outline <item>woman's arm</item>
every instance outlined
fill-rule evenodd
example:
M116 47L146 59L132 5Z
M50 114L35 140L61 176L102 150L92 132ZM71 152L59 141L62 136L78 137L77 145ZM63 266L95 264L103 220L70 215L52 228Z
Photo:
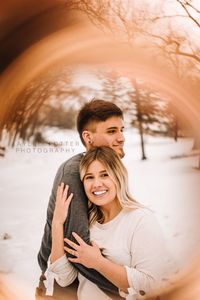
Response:
M117 264L113 262L102 256L101 259L102 260L97 261L95 268L95 269L109 280L121 290L125 292L127 292L127 290L129 287L126 270L124 266Z
M130 265L125 267L126 269L129 286L134 289L137 294L144 295L149 293L165 284L167 284L170 278L173 274L175 269L173 263L171 256L167 248L162 231L160 225L152 211L146 211L143 215L138 222L133 234L132 239L130 244L131 254L131 261Z
M83 265L89 268L93 268L99 272L114 284L121 290L125 292L129 292L133 294L144 295L150 291L161 282L166 266L167 258L169 258L164 242L160 227L153 214L147 212L140 220L134 232L132 240L130 244L131 264L128 266L123 266L115 263L102 256L101 252L97 245L93 244L92 246L86 244L77 234L73 233L74 236L78 243L78 245L65 238L65 240L74 250L67 247L63 247L66 251L74 255L77 258L70 258L69 260ZM75 254L71 252L75 250Z
M72 192L67 198L67 195L69 187L69 186L66 185L65 189L64 187L64 183L60 183L62 184L58 187L56 201L55 208L53 216L52 225L52 244L50 258L50 262L52 263L65 254L64 249L64 243L63 238L64 234L64 230L63 226L65 221L67 217L69 206L73 196Z
M63 182L58 188L57 192L56 203L52 223L52 245L51 252L48 263L48 267L45 273L46 277L45 285L47 289L46 295L53 295L53 290L54 278L60 286L66 286L72 283L77 276L77 272L71 264L67 259L64 250L64 243L63 238L64 234L64 230L63 226L68 213L68 209L73 196L71 193L68 198L67 195L69 186L64 187Z
M127 291L129 284L127 278L125 267L117 264L113 262L102 256L101 252L98 246L93 242L91 246L85 243L77 234L73 232L72 234L79 244L79 245L73 242L68 239L64 239L74 250L70 249L72 248L64 247L64 248L68 253L72 254L77 258L68 258L69 261L82 264L86 267L94 269L100 273L116 286L121 290Z

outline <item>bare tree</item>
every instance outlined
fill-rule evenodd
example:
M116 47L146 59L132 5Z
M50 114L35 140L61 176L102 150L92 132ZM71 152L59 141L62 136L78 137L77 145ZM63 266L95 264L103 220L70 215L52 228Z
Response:
M125 41L130 45L137 44L143 47L148 47L152 52L160 55L161 60L167 60L170 64L175 73L186 81L192 77L198 78L200 66L200 54L199 44L194 42L187 33L182 30L181 33L176 25L176 21L183 20L190 22L190 26L195 27L195 32L199 33L199 19L200 11L195 1L189 0L177 0L171 1L178 9L171 13L166 13L163 2L156 8L151 6L150 2L144 4L139 1L128 1L118 0L112 1L104 0L100 1L94 0L72 0L64 2L67 10L72 9L79 10L85 13L89 18L91 22L105 31L109 30L113 33L114 37L118 38L119 42ZM51 101L54 95L58 101L64 97L71 98L78 98L84 101L84 97L79 96L84 94L84 88L80 90L72 87L65 74L59 74L61 83L55 91L55 74L48 75L44 80L41 78L40 84L33 83L16 99L15 104L9 114L5 116L4 124L9 131L13 132L13 143L18 133L25 140L29 135L27 129L31 123L33 133L38 121L37 117L41 109L46 101ZM123 98L123 93L119 96L116 88L115 97L110 92L110 97L117 98Z
M39 129L46 125L57 126L64 126L64 118L66 118L65 124L70 126L68 115L72 118L72 113L77 111L81 104L86 101L85 94L87 94L89 88L84 86L76 86L73 84L72 71L64 67L63 70L53 71L43 77L38 78L30 83L26 88L17 98L11 110L5 115L4 122L5 127L10 134L10 140L9 142L13 147L18 137L22 138L23 140L27 140L36 133L42 129ZM60 119L59 122L55 121L59 114ZM70 123L74 123L72 119Z
M151 6L150 2L141 3L140 1L122 1L119 0L108 3L107 1L101 1L101 5L105 8L101 10L101 17L98 13L98 10L92 13L99 25L103 19L103 24L113 32L115 36L121 40L125 40L129 45L138 44L142 47L148 47L161 62L168 63L174 73L185 85L189 85L195 80L199 83L200 59L200 46L199 42L200 36L200 10L199 1L187 0L161 1L157 8ZM178 122L174 118L174 127L175 139L177 138L178 128ZM199 136L195 135L194 142L194 147L200 147ZM199 94L198 89L195 89L197 99L199 99ZM174 5L166 11L165 6Z
M140 1L123 1L119 0L113 1L96 1L81 1L82 3L79 8L83 9L94 23L105 29L109 29L120 39L124 38L130 45L133 43L138 43L141 45L148 45L156 50L161 50L171 58L173 55L193 60L199 64L200 60L200 49L199 44L190 39L190 34L184 30L184 23L187 23L189 27L195 31L197 36L200 34L200 9L198 6L198 2L193 1L179 0L161 2L157 9L146 2L142 4ZM170 13L163 9L167 2L169 5L173 4L173 6Z

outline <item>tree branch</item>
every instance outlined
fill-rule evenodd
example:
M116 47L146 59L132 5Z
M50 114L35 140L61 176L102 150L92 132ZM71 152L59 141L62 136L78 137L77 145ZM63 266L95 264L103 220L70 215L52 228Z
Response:
M188 6L189 6L195 10L195 11L199 13L198 9L194 8L189 2L187 2L184 4L181 0L177 0L177 1L182 7L185 11L190 19L199 27L200 27L200 23L192 16L187 7Z
M200 63L200 59L197 55L190 53L185 52L178 50L174 51L169 51L169 53L173 54L177 54L183 56L191 58L195 60Z

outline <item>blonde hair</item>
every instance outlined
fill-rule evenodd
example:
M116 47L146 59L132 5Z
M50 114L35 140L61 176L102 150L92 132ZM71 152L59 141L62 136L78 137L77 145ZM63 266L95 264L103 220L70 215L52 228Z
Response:
M97 160L102 163L105 167L110 177L113 181L116 187L117 198L122 208L135 209L143 206L139 203L130 195L128 185L128 175L127 171L120 158L114 150L105 146L100 147L94 147L85 154L81 161L80 166L80 175L82 182L84 179L84 177L90 165L93 161ZM99 207L88 200L88 205L89 223L90 225L96 221L103 224L104 219L104 215Z

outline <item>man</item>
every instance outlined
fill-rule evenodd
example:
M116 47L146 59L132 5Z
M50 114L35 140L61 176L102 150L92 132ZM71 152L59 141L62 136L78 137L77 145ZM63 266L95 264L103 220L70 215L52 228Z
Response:
M80 160L84 154L82 153L71 158L62 164L58 170L54 182L53 187L48 206L47 213L47 219L41 246L38 256L38 261L42 271L44 273L47 267L47 263L51 250L51 226L55 204L57 187L62 182L69 185L70 189L69 193L73 192L73 198L71 202L68 215L64 227L65 237L73 240L72 231L76 232L79 235L88 243L90 243L88 222L87 205L87 199L80 179L79 168ZM77 128L82 142L87 150L91 149L94 146L108 146L114 150L122 158L124 155L123 145L124 147L124 138L123 131L124 129L123 114L120 108L114 104L110 102L102 100L92 100L92 101L84 105L80 111L77 118ZM74 264L80 273L106 291L117 292L117 288L99 273L92 269L88 269L80 264Z

